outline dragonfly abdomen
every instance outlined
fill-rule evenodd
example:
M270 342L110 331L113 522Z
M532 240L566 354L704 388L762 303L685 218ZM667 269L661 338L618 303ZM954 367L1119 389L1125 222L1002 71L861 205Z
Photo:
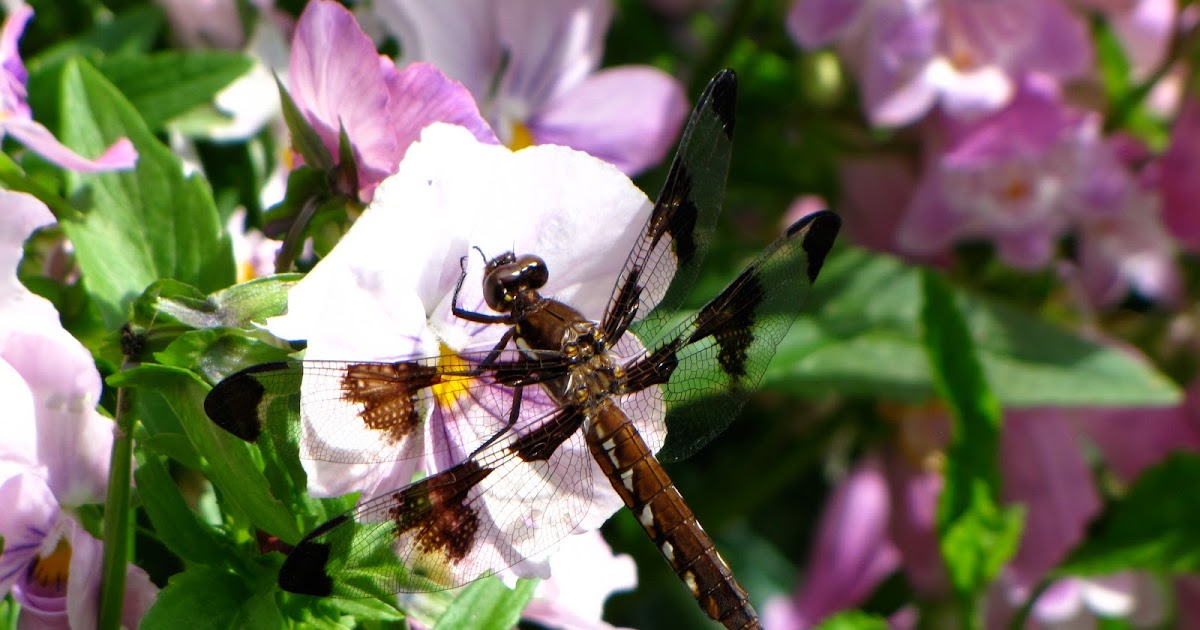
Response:
M618 493L706 614L731 630L747 630L760 628L759 621L745 591L736 581L730 569L683 499L664 469L650 451L626 414L608 400L594 408L585 425L587 441L591 453Z

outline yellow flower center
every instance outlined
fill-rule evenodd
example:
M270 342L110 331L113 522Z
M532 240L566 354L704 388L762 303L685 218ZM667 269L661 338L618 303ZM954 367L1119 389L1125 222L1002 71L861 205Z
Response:
M65 589L68 577L72 550L65 537L60 539L54 551L44 557L37 558L31 570L31 575L41 586L54 588L61 591Z
M434 384L432 388L438 407L445 409L453 409L457 404L459 399L466 394L468 388L473 378L465 376L443 376L438 383ZM441 356L437 367L459 372L469 369L470 365L451 349L443 344L439 344L439 349Z
M512 125L512 139L508 147L515 152L535 144L535 139L529 128L522 123L514 121Z

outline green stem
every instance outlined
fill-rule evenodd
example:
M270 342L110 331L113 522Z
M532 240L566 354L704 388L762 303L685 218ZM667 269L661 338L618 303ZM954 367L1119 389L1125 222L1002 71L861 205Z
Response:
M133 418L132 407L132 396L128 388L120 388L117 393L117 403L115 417L116 427L113 444L103 526L104 547L99 615L97 624L98 630L118 630L121 625L130 530L129 506L131 487ZM131 363L127 359L125 368Z
M303 242L306 228L319 207L317 200L311 198L306 200L300 211L289 228L275 260L275 273L286 273L291 271L296 257Z

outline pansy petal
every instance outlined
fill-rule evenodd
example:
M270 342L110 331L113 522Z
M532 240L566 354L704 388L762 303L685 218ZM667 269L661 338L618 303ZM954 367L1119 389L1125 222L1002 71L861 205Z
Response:
M550 560L551 578L539 584L534 597L523 613L523 618L549 627L582 630L612 630L612 626L602 621L604 602L611 593L631 589L637 586L637 569L632 557L626 554L615 555L597 529L583 534L569 536Z
M17 278L17 268L24 254L24 243L36 229L54 223L54 217L44 203L29 194L0 190L0 308L10 315L14 312L8 309L28 309L31 317L46 319L56 318L57 314L50 302L31 293ZM10 327L0 323L0 330Z
M438 2L427 2L419 0L379 0L371 4L385 26L396 35L401 44L404 63L421 61L435 62L438 68L451 78L462 83L472 94L482 97L488 93L495 74L500 69L502 52L495 23L499 5L492 3L480 3L475 0L442 0Z
M458 125L467 129L481 142L496 144L498 140L489 125L484 121L470 92L460 83L450 79L437 68L427 63L411 63L402 70L389 76L388 87L391 94L393 127L397 132L397 146L401 148L400 160L409 146L419 138L421 130L430 124L438 121Z
M35 404L33 394L22 376L4 357L0 355L0 400L5 401L5 413L9 420L4 425L5 438L0 445L0 461L20 462L30 466L36 465L37 424L35 420Z
M37 427L37 459L46 466L49 484L61 504L75 506L104 499L112 439L113 423L94 411L101 392L101 382L90 352L55 321L39 326L32 322L9 334L0 344L0 356L20 373L34 396Z
M357 155L360 181L378 181L394 170L398 160L398 151L391 131L388 104L390 95L385 80L385 68L372 42L363 32L352 14L337 2L318 0L307 5L297 24L289 70L291 96L312 125L332 155L338 155L340 131L343 125Z
M0 534L5 540L4 552L0 556L0 592L7 592L16 581L25 577L30 563L36 558L44 538L50 534L59 516L59 507L52 493L42 478L30 470L3 464L0 468L0 474L10 475L0 479L0 504L6 507L0 511Z
M52 163L69 170L85 173L128 169L133 167L137 160L137 153L129 139L122 138L107 148L102 155L94 159L85 158L64 145L47 129L39 123L30 119L11 117L0 123L1 128L25 146Z
M28 74L18 49L18 42L28 22L33 17L33 8L22 2L6 19L0 32L0 108L0 115L7 117L29 118L31 114L28 104L26 85Z
M681 85L668 74L643 65L607 69L592 75L578 85L554 99L528 122L536 144L555 144L569 146L610 162L627 174L632 176L660 162L673 145L688 110L688 104Z
M825 46L842 33L861 13L867 0L796 0L789 10L786 23L789 34L803 47L811 49Z
M612 17L611 0L560 0L548 3L541 0L510 0L496 16L500 44L509 54L508 66L498 88L506 107L513 109L502 113L522 121L560 94L583 81L600 63L603 50L604 37Z

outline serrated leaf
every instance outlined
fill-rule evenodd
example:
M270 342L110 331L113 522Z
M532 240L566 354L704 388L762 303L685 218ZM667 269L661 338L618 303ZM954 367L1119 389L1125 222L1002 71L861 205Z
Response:
M238 573L202 566L192 566L183 572L172 576L142 620L140 627L148 630L178 628L185 619L188 628L222 630L233 627L283 627L283 619L274 603L274 598L257 592ZM254 620L256 625L243 625L248 620Z
M878 396L915 402L927 400L933 393L932 382L921 342L918 311L921 300L919 271L888 256L846 248L828 260L805 311L784 340L766 373L766 382L820 395L833 390L851 395ZM1138 406L1175 405L1182 397L1178 387L1145 360L1122 350L1086 338L1013 307L955 289L955 303L963 313L985 375L996 398L1008 408L1051 406Z
M434 630L506 630L516 625L525 607L532 598L538 582L537 580L519 580L514 590L510 589L496 578L491 577L473 581L454 601L434 627Z
M253 67L253 60L244 54L224 51L167 51L148 55L107 57L97 67L128 99L150 129L160 129L167 121L196 107L212 102L217 93Z
M231 241L220 222L207 185L197 176L184 179L181 162L147 130L137 113L113 86L88 64L74 60L63 67L62 116L71 123L63 128L61 140L84 155L97 156L116 139L128 136L140 155L133 171L72 176L72 197L84 206L84 219L63 221L63 228L75 247L75 254L90 295L94 298L106 325L115 330L125 321L128 304L156 279L172 278L195 286L206 292L230 285L235 277Z
M141 387L161 394L170 406L196 450L208 463L207 476L221 492L222 500L230 504L237 513L246 515L257 527L291 544L299 540L300 534L292 513L270 493L266 480L254 462L249 445L216 426L202 411L203 400L209 388L190 371L167 366L147 364L115 374L106 381L111 387Z
M1086 539L1055 572L1060 575L1103 574L1132 569L1178 573L1200 573L1200 494L1200 455L1179 453L1143 473L1122 498L1118 500L1091 526Z

